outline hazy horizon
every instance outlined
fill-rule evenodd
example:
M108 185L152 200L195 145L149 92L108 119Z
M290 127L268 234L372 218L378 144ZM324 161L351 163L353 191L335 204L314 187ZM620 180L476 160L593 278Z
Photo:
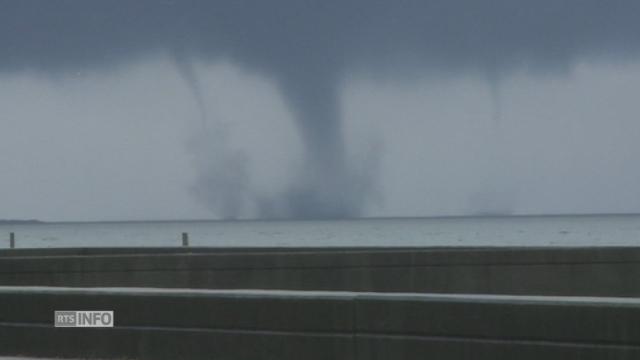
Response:
M635 216L640 216L640 213L630 213L541 213L519 214L489 214L485 213L471 214L446 214L427 216L361 216L350 218L307 218L303 219L261 218L225 219L209 218L155 218L109 219L86 219L76 220L72 219L60 220L51 220L36 218L0 218L0 225L8 225L24 223L60 224L69 223L143 223L182 222L186 223L193 222L257 222L264 221L275 222L298 221L338 221L371 220L434 219L462 219L467 218L480 219L503 218L525 218L556 217L560 218L565 217L603 217L610 216L614 217Z

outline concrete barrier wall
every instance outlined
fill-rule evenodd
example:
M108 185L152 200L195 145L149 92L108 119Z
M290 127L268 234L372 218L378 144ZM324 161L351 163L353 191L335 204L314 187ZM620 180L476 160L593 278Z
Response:
M486 359L563 359L640 359L640 299L634 299L452 295L350 293L330 292L212 290L175 290L15 288L0 288L0 355L146 359L254 359L258 360L343 359L413 360ZM115 327L94 329L53 327L54 310L114 310Z
M75 286L79 287L116 286L229 289L273 289L432 293L463 293L635 297L640 295L640 248L365 248L281 249L133 248L129 249L86 249L14 250L0 255L0 285Z

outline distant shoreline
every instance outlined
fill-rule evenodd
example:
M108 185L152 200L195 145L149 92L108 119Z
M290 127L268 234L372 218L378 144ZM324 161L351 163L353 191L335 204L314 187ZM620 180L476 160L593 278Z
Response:
M231 222L238 223L267 222L290 222L288 221L300 222L348 221L392 220L437 220L490 219L504 219L511 218L515 219L538 218L557 218L578 217L582 218L597 217L640 216L640 213L633 213L572 213L538 214L534 213L528 214L477 213L473 214L431 216L411 216L367 217L341 218L299 219L273 218L275 219L235 219L231 220L217 219L143 219L121 220L80 220L52 221L30 220L0 220L0 225L11 224L107 224L150 223L199 223L216 222L227 223Z
M33 219L21 220L6 220L0 219L0 225L18 225L25 224L29 225L34 224L42 224L45 222L38 220Z

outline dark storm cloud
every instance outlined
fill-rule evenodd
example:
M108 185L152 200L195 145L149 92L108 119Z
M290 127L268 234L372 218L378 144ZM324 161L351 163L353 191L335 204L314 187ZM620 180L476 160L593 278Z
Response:
M323 1L295 0L255 1L244 0L212 1L178 1L14 0L2 0L0 16L2 55L2 68L25 68L49 70L108 64L176 46L196 56L228 56L242 63L275 72L279 76L295 78L313 70L314 75L336 77L346 68L393 61L402 61L451 67L462 66L480 67L513 65L525 61L543 65L570 61L577 56L607 53L637 53L640 4L632 0L543 0L539 1L511 0L410 0L388 1L364 0Z
M352 71L392 74L432 68L445 72L473 71L486 75L493 85L502 74L524 66L546 71L565 68L578 58L607 56L624 58L637 55L640 48L640 2L633 0L456 0L336 0L224 1L184 0L178 1L0 0L0 72L35 71L53 74L86 68L107 69L136 59L174 53L177 67L193 91L204 118L206 111L195 75L189 65L190 59L209 61L225 59L249 69L267 74L276 81L296 117L299 131L305 145L307 164L286 194L275 198L257 200L263 216L334 217L358 216L372 186L362 186L372 176L369 171L353 172L345 157L339 95L341 81ZM199 185L203 197L215 202L222 190L205 176L200 182L212 183L210 187ZM221 172L217 169L204 174Z

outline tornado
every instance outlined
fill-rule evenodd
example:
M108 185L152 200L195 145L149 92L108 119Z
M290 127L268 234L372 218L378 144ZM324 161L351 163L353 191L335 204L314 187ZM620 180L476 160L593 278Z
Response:
M515 70L554 72L580 62L598 60L606 56L618 61L640 59L640 2L635 0L609 0L606 5L596 0L486 0L416 0L394 1L348 0L276 0L272 1L220 0L165 1L147 0L124 2L93 0L40 1L35 0L3 0L0 15L0 73L32 72L54 77L79 71L117 71L122 66L163 56L172 52L176 70L194 101L203 131L196 131L188 146L193 156L197 174L192 193L220 218L338 218L359 217L366 213L367 204L376 197L377 159L355 161L349 157L343 118L341 88L352 75L379 78L384 74L401 78L435 71L444 78L470 74L488 76L494 129L508 125L501 107L499 81ZM193 64L224 61L272 80L289 106L303 146L302 161L280 193L266 195L253 188L248 155L229 147L230 127L217 121L202 91L204 86Z

